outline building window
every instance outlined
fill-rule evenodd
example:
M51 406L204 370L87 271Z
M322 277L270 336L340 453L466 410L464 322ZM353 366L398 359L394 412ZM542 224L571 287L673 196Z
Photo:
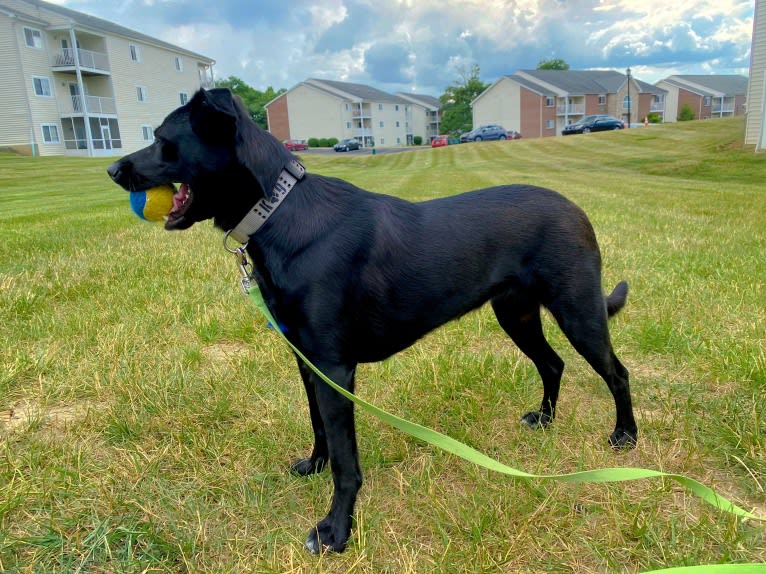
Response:
M142 137L143 141L151 142L154 139L152 126L148 125L142 125L141 127Z
M384 145L385 143L385 139L381 137L380 140L380 145Z
M174 58L175 68L178 72L183 72L183 61L182 57L177 56Z
M384 121L380 121L379 123L379 127L382 128L384 127Z
M49 144L60 144L59 130L57 124L41 124L42 135L44 143Z
M400 122L398 121L396 121L396 126L397 128L400 127Z
M130 56L131 60L136 63L141 62L141 55L140 46L133 44L129 45Z
M399 111L399 105L395 105L395 111Z
M598 96L598 104L601 105L605 105L606 103L606 95L602 94Z
M351 127L351 122L346 122L346 127L347 129L351 129L352 125Z
M399 137L396 138L396 143L399 144L401 144L401 138Z
M34 91L37 96L46 97L52 97L52 93L50 79L46 77L33 77L33 81Z
M380 112L381 111L383 110L383 104L378 104L378 108Z
M188 101L188 93L182 92L179 95L180 105L185 105Z
M705 96L703 99L703 106L710 106L711 104L712 99L711 96Z
M553 129L554 127L554 121L549 119L550 120L546 120L545 125L546 129Z
M545 101L545 106L548 107L553 107L555 104L555 98L551 96L546 96Z
M631 97L626 95L623 100L623 109L626 110L630 109L632 104Z
M345 103L344 108L345 106L345 111L349 111L349 104L347 103Z
M42 41L42 32L39 30L25 27L24 30L25 42L26 46L33 48L41 49L43 48Z
M143 103L147 102L148 98L147 88L142 86L136 86L137 100L138 102L142 102Z

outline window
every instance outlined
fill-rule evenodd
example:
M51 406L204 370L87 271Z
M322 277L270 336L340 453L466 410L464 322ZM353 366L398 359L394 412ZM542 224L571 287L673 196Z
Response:
M180 105L185 105L188 101L188 93L182 92L179 95Z
M141 61L141 55L140 46L134 44L130 44L129 47L130 57L132 61L137 63Z
M33 77L33 81L34 91L37 96L46 97L52 97L52 93L50 79L46 77Z
M39 30L25 27L24 30L25 42L26 46L33 48L41 49L43 48L42 41L42 32Z
M400 122L398 121L396 121L396 126L397 128L400 127Z
M626 95L623 100L623 109L626 110L630 108L631 108L632 100L631 102L631 97Z
M399 105L395 105L395 111L399 111Z
M51 144L56 144L60 143L59 132L58 126L55 124L42 124L41 127L43 139L44 143Z
M346 127L347 129L351 129L352 125L351 127L351 122L346 121L348 122L346 122Z
M138 102L142 102L143 103L147 102L148 98L147 88L142 86L136 86L137 100Z
M175 68L178 72L182 72L183 70L183 61L182 57L177 56L174 58Z
M380 121L379 123L379 127L382 128L384 127L384 121Z
M545 101L545 106L548 107L552 107L555 105L555 101L554 97L550 96L546 96Z
M153 134L153 130L152 126L148 125L141 125L142 138L143 140L149 142L153 141L154 137Z
M378 108L380 112L381 111L383 110L383 104L378 104Z
M545 125L546 129L553 129L554 127L554 121L549 119L550 120L546 120Z
M381 137L380 140L380 145L384 145L385 143L385 139Z
M598 96L598 104L601 105L605 105L606 103L606 95L601 94L601 95Z
M703 105L706 106L710 106L712 101L712 100L711 96L705 96L703 99Z

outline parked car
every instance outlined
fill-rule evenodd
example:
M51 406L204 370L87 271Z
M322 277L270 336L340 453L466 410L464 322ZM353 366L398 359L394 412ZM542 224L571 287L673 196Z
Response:
M606 115L591 115L571 124L567 125L562 131L562 135L567 135L611 130L624 129L624 124L622 120Z
M308 145L306 140L286 140L283 142L285 146L289 151L303 151L308 150Z
M334 145L334 149L336 152L356 150L360 150L360 143L356 139L350 138L348 139L344 139Z
M517 131L513 130L507 130L506 135L507 139L510 140L521 139L522 137L521 133Z
M449 143L449 139L447 135L440 135L436 136L432 139L431 146L433 148L447 146Z
M480 126L467 133L461 135L460 138L461 143L475 141L498 140L503 140L507 139L507 131L501 126L493 124Z

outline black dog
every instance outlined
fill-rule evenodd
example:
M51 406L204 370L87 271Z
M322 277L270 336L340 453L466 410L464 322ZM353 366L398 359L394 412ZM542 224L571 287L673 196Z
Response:
M210 217L221 230L240 230L242 218L256 218L259 229L240 236L254 265L254 275L273 314L289 338L323 373L352 392L356 364L382 360L410 345L431 330L490 301L500 325L537 367L544 385L541 408L523 416L522 421L532 427L548 425L554 417L564 363L544 339L540 314L541 305L550 311L573 346L606 382L616 403L616 426L608 441L615 447L634 447L637 437L626 371L612 350L606 319L624 307L628 285L622 281L607 298L601 290L600 253L592 227L581 209L554 191L525 185L501 186L415 204L393 197L367 192L341 180L302 172L302 166L276 139L252 122L244 105L227 90L198 91L189 103L171 113L155 132L155 143L114 163L107 171L114 181L131 191L173 182L181 184L165 228L182 230ZM352 403L328 387L299 360L298 364L307 394L315 442L310 457L295 462L292 469L303 476L321 471L329 460L335 485L329 514L310 532L306 545L311 552L344 550L350 534L354 504L362 482L358 456ZM253 207L261 199L285 200L278 206Z

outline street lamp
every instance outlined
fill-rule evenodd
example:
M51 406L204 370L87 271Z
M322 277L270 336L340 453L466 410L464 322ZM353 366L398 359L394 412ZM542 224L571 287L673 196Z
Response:
M628 110L628 128L630 128L631 120L631 103L630 89L631 71L629 66L626 71L627 79L627 88Z

